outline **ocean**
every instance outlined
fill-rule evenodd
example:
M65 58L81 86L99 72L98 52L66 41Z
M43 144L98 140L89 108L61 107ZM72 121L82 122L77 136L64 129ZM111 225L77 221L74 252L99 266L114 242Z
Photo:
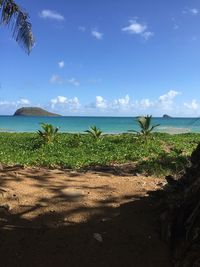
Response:
M40 129L40 123L48 123L52 124L60 129L60 132L81 133L88 129L91 126L95 125L99 128L105 133L125 133L129 130L139 130L136 118L130 117L73 117L69 116L57 117L37 117L15 116L0 116L0 132L34 132ZM182 133L193 132L200 133L200 118L168 118L170 119L162 118L152 118L152 124L160 124L160 126L154 131L165 132L174 134L178 133Z

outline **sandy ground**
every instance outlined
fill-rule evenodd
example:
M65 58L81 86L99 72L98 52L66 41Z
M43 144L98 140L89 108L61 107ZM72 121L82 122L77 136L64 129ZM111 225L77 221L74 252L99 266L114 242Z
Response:
M7 167L0 170L0 252L1 258L0 267L31 266L29 267L74 266L107 266L160 267L171 266L169 248L159 239L158 210L158 199L148 192L162 188L165 183L163 179L149 177L126 175L115 175L111 173L99 172L78 172L66 170L33 168Z

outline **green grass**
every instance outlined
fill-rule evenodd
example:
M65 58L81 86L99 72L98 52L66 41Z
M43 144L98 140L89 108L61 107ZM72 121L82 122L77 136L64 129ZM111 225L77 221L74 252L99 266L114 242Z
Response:
M172 135L160 133L155 133L150 136L147 142L142 138L132 134L110 135L104 135L99 142L95 142L92 137L86 134L69 134L59 133L53 144L47 145L43 145L42 141L37 134L31 133L0 133L0 163L7 165L14 165L19 164L25 166L30 166L65 167L75 169L81 169L88 168L92 166L101 166L131 162L134 166L136 172L151 175L155 175L159 176L171 174L175 175L181 172L189 163L189 159L192 152L200 141L200 134L186 134Z

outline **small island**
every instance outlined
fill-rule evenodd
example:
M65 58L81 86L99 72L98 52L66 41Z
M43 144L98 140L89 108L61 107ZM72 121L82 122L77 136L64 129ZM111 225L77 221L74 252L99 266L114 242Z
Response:
M164 119L168 119L172 118L172 117L166 114L164 114L163 117Z
M61 116L61 115L49 112L41 108L37 107L24 107L17 109L15 113L14 112L14 116L42 116L57 117Z

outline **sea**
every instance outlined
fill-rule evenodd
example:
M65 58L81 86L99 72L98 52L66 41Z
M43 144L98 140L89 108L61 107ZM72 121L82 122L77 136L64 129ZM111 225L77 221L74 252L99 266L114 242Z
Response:
M35 132L41 128L41 123L48 123L58 127L60 132L77 133L82 133L90 127L95 125L99 128L105 133L113 134L124 133L128 132L130 130L139 130L137 118L131 117L77 117L72 116L52 117L44 117L12 116L0 116L0 132ZM156 117L152 119L152 125L157 124L161 125L154 130L156 131L170 133L170 134L187 133L191 132L194 133L200 133L200 118L162 118Z

